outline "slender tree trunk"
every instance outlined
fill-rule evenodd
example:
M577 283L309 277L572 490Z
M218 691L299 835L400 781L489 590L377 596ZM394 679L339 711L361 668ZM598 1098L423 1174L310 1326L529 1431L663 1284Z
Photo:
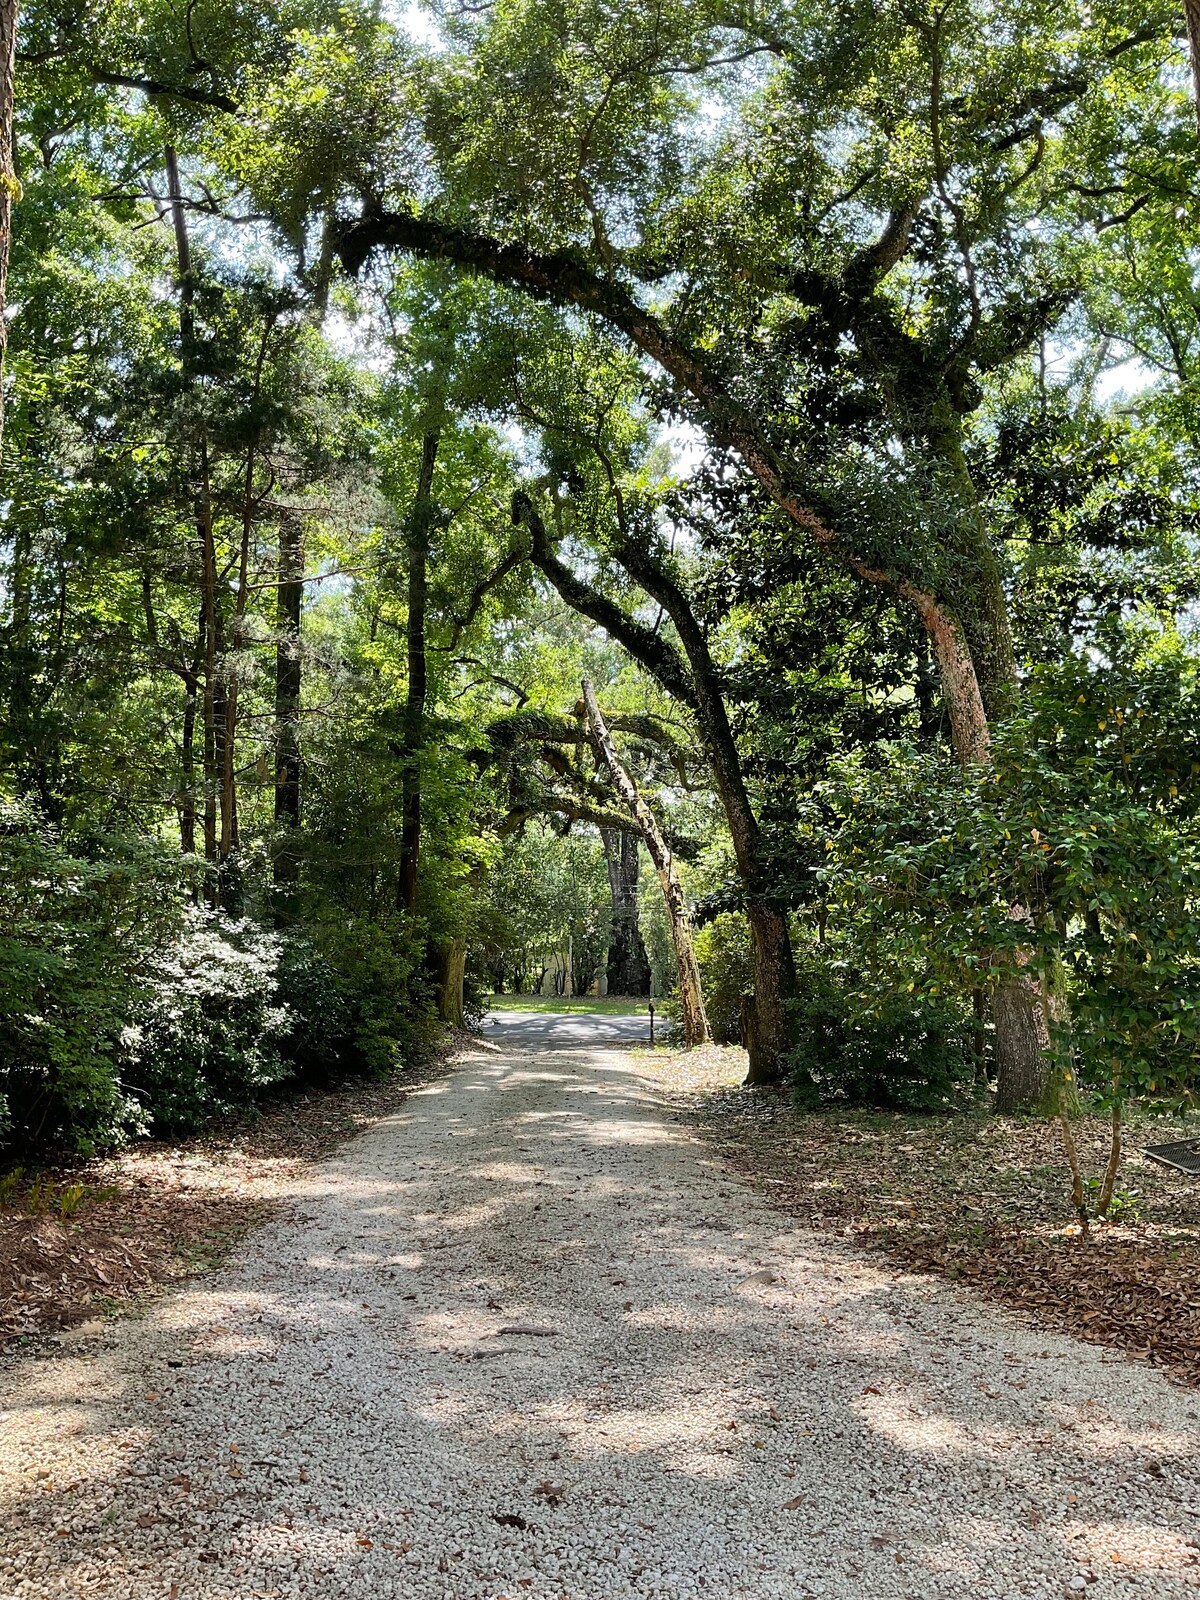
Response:
M692 942L686 902L675 869L671 852L647 803L642 799L632 778L621 762L601 712L590 680L584 679L582 686L589 721L615 785L637 823L659 877L669 918L677 965L685 1046L690 1047L707 1042L711 1037L704 1004L699 971Z
M219 625L215 531L208 444L203 415L198 411L193 505L200 559L200 580L203 645L201 712L201 738L203 781L203 833L205 859L216 864L219 852L217 828L218 758L218 657ZM195 278L177 155L174 147L166 146L165 159L169 205L176 246L182 367L187 385L197 391L195 367Z
M214 520L208 478L207 449L201 444L201 485L197 499L197 518L201 552L201 595L205 632L202 703L203 823L205 859L215 864L218 860L218 710L221 694L218 678L219 622Z
M644 996L650 993L651 969L639 927L638 902L639 855L636 835L624 829L600 828L613 903L612 921L606 968L607 993L615 995Z
M301 817L301 766L299 728L302 681L301 632L304 563L301 520L285 509L279 519L277 586L275 706L275 779L274 812L276 835L273 864L274 883L280 888L294 884L299 879L299 857L294 844Z
M3 377L7 340L7 283L10 252L13 205L21 193L14 162L14 116L17 31L20 7L16 0L0 0L0 447L3 439L4 407Z
M245 620L248 602L250 549L255 520L254 477L257 460L257 438L253 438L247 448L242 500L242 519L228 676L224 704L221 762L221 819L220 860L223 865L239 848L239 822L236 771L236 753L239 712L241 659L245 643ZM257 406L272 325L270 317L266 317L257 355L252 390L252 404Z
M408 685L403 727L402 756L403 793L400 867L397 900L400 908L411 913L416 906L422 824L421 765L427 691L426 628L428 551L433 514L432 487L439 439L436 432L424 436L415 500L409 523L408 546L408 609L406 632Z
M181 737L181 782L182 790L179 811L181 852L190 856L196 853L195 729L199 686L199 670L203 649L203 634L197 633L197 660L184 679L184 708Z

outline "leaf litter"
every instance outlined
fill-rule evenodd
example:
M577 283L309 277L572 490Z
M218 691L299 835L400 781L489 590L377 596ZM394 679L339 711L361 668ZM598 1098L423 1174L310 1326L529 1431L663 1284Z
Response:
M940 1275L1021 1312L1037 1324L1150 1361L1185 1383L1200 1386L1200 1183L1142 1157L1139 1147L1162 1137L1161 1122L1132 1118L1120 1184L1125 1203L1117 1219L1081 1239L1070 1204L1059 1132L1054 1122L977 1115L927 1116L842 1109L803 1113L785 1090L743 1090L744 1052L711 1046L687 1053L662 1051L642 1054L680 1116L769 1202L807 1226L882 1251L904 1268ZM1107 1150L1108 1120L1086 1115L1075 1126L1081 1154L1092 1172L1100 1170Z

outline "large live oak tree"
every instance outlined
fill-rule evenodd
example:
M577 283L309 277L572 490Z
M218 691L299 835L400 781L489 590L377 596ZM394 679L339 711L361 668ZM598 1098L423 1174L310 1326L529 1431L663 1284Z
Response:
M1030 7L1020 51L964 2L936 7L861 7L835 18L818 7L763 16L659 12L635 38L589 40L596 81L552 80L542 208L517 217L518 197L531 204L528 174L507 179L500 151L455 144L465 126L434 93L431 127L444 192L397 205L404 186L363 191L361 212L338 229L336 252L352 274L379 252L438 259L607 325L669 381L664 399L698 424L712 449L733 456L811 549L908 605L930 638L956 752L966 764L989 761L991 722L1013 710L1017 687L1002 562L964 456L964 429L988 376L1025 353L1054 324L1075 291L1054 240L1041 246L1029 227L1072 159L1072 119L1084 119L1090 93L1122 72L1148 74L1173 46L1173 16L1115 15L1081 28L1065 51L1058 8ZM597 153L624 128L644 151L654 91L694 74L730 107L739 131L686 169L676 138L678 201L632 190L664 175ZM917 529L880 529L838 480L813 416L878 460L896 450L918 465ZM1037 1100L1042 1082L1036 993L1019 974L994 986L1001 1106ZM491 122L502 122L522 81L520 47L547 18L537 6L482 21L468 39L480 83L492 83L499 40L517 48L516 86ZM779 64L731 93L719 70L756 54ZM454 160L469 173L490 172L497 188L487 203L455 190ZM840 161L824 154L840 122L848 154ZM891 145L904 137L918 152L909 162L893 159ZM762 1048L777 1057L787 1042L782 1022ZM463 214L491 213L493 233L464 224ZM769 153L780 169L764 180L753 164ZM569 42L574 13L557 30Z

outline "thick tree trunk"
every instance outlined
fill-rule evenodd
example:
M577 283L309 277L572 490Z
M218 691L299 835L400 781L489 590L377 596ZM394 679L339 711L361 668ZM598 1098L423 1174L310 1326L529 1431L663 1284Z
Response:
M748 900L745 907L750 929L755 990L754 1003L746 1020L745 1039L749 1060L746 1083L750 1086L769 1086L781 1082L787 1072L791 1034L786 1005L795 992L795 967L787 914L765 900ZM769 996L770 1004L763 1004L763 995Z
M465 1026L464 1002L464 988L467 953L467 941L461 937L440 944L437 953L437 970L436 987L438 1015L445 1023L461 1028Z
M3 440L4 406L3 376L7 341L7 284L11 239L12 210L20 191L14 164L14 114L17 29L20 7L16 0L0 0L0 448Z
M285 510L279 520L277 570L276 656L274 713L275 765L274 815L276 835L273 864L274 883L281 889L297 883L300 873L300 861L295 841L301 818L301 763L299 729L302 682L301 634L304 562L301 520Z
M704 1005L700 976L692 941L685 898L675 870L672 854L649 807L641 797L632 778L621 762L599 707L591 681L584 679L582 686L589 721L614 783L638 825L659 878L668 914L676 958L685 1045L689 1047L707 1042L711 1037Z
M956 751L964 762L990 762L989 722L1011 713L1017 701L1018 683L1001 570L963 454L960 419L946 411L932 431L931 442L946 467L951 491L962 510L954 532L962 598L958 607L964 647L957 651L939 649L933 622L926 622L937 655L944 693L971 707L960 712L961 730L954 725ZM1047 1105L1050 1063L1038 981L1033 975L1017 974L1002 979L993 989L993 1012L997 1110L1006 1114ZM1029 922L1025 905L1015 905L1012 911L1014 921ZM976 683L973 692L966 682L968 663Z
M994 1049L996 1072L996 1110L1003 1115L1042 1107L1046 1097L1047 1083L1044 1048L1046 1042L1035 995L1029 982L1016 979L995 985L992 998L992 1012L995 1032Z
M606 964L607 993L611 995L645 996L650 994L651 969L640 930L638 912L638 889L639 861L637 837L632 833L618 828L600 828L613 903L612 924Z
M1045 1101L1049 1066L1040 1020L1040 1004L1034 978L1018 974L998 981L992 990L992 1005L998 1112L1007 1113L1040 1105ZM938 664L944 699L948 707L955 751L964 764L987 764L992 759L988 720L972 656L958 619L935 597L927 595L914 602L928 632Z
M424 438L416 493L408 531L408 611L406 625L407 669L408 681L401 754L403 791L400 865L397 898L398 906L411 914L416 907L421 839L421 766L428 678L426 652L427 564L433 509L432 486L438 446L438 434L429 432Z

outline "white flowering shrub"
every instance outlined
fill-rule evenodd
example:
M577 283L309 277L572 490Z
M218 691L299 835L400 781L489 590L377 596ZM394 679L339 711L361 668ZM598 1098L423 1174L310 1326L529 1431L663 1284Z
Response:
M20 1159L42 1145L88 1154L147 1134L192 1131L214 1116L246 1108L291 1077L317 1082L337 1073L389 1071L424 1042L427 1030L417 1001L419 946L403 918L392 925L314 914L306 932L281 932L248 916L235 919L192 904L178 855L108 836L99 844L70 846L20 808L0 806L0 1155Z

